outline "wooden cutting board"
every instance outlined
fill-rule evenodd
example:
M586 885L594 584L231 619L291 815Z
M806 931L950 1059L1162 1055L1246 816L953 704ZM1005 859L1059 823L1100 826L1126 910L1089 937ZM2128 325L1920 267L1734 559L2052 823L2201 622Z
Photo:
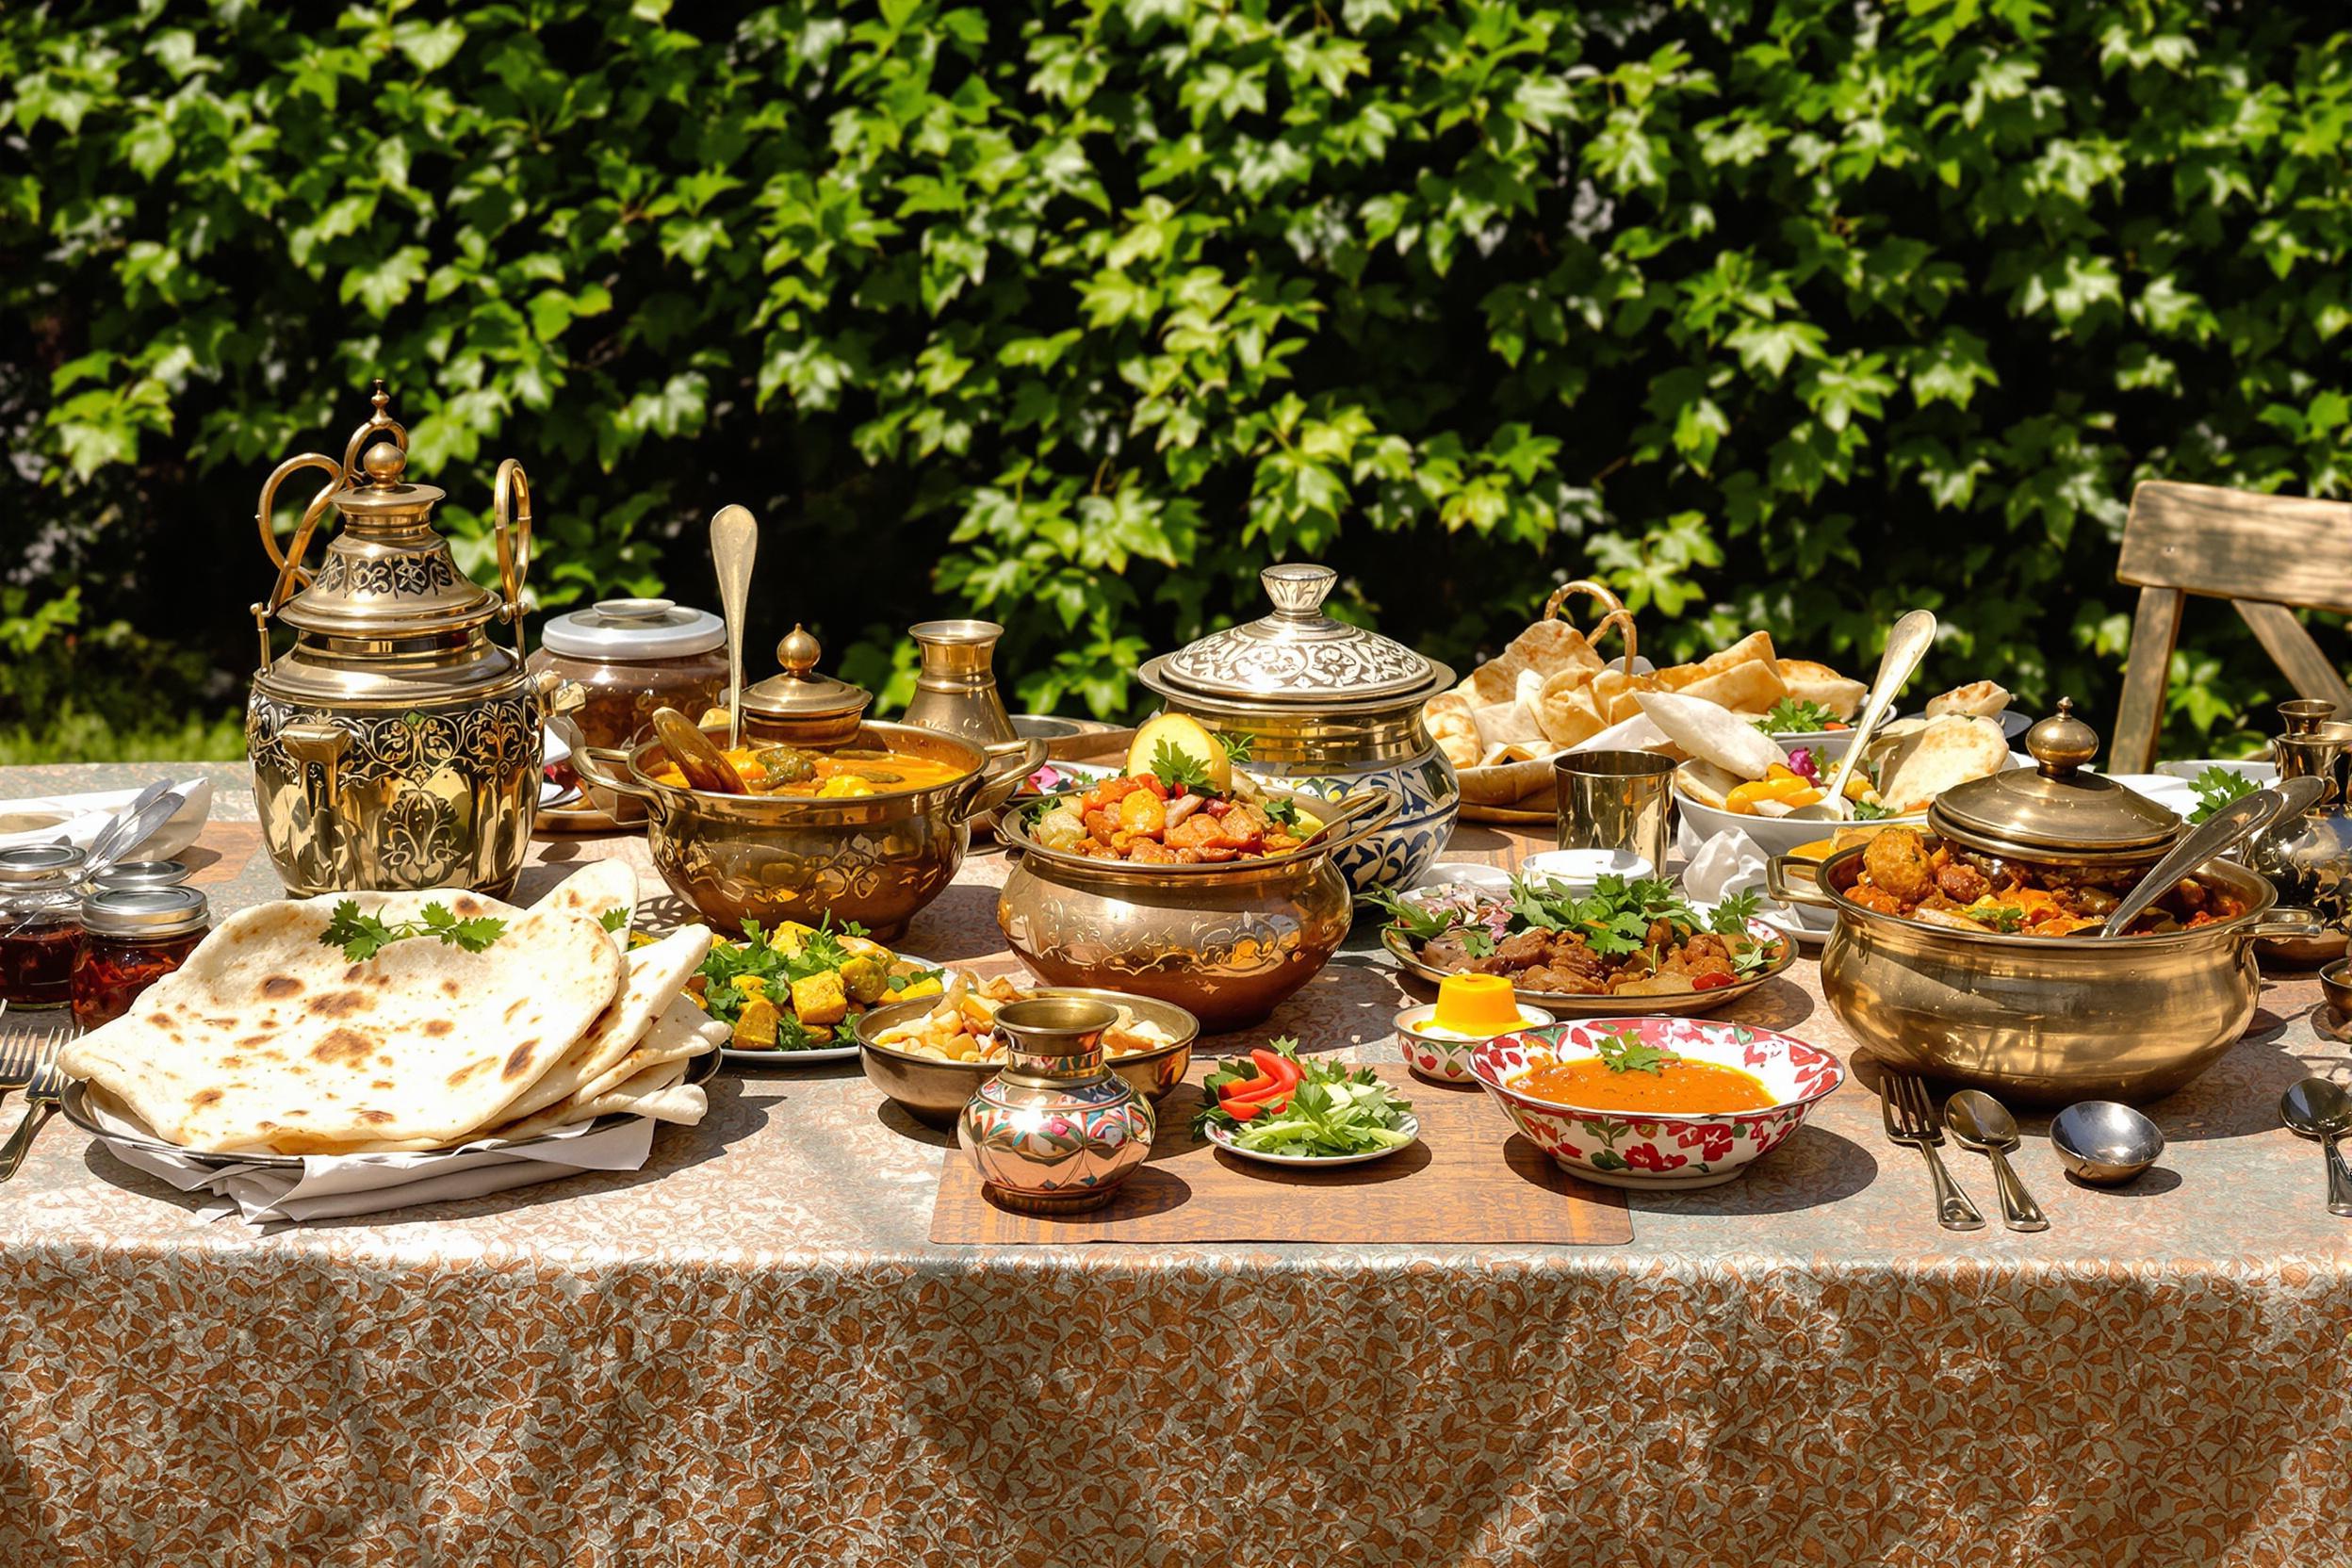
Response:
M1190 1130L1205 1063L1162 1102L1152 1154L1105 1207L1053 1218L1015 1213L984 1198L977 1174L960 1148L948 1151L935 1202L931 1240L945 1244L1287 1242L1488 1245L1610 1245L1630 1242L1632 1231L1622 1192L1579 1183L1519 1135L1480 1088L1444 1088L1416 1080L1400 1065L1381 1064L1378 1070L1411 1101L1422 1126L1419 1143L1379 1161L1325 1170L1271 1167L1195 1141Z

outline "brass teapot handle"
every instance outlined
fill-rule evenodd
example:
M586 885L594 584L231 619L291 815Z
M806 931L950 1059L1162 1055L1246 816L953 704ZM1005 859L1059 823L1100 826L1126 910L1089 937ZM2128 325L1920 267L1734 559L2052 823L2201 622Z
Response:
M517 661L525 655L524 604L522 599L531 549L532 514L530 486L526 471L518 461L509 457L498 466L494 485L494 531L503 599L502 617L514 625Z

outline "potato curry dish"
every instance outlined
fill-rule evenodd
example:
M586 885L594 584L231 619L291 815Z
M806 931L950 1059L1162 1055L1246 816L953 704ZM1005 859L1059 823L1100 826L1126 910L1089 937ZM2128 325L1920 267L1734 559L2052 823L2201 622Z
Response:
M1862 874L1846 893L1853 902L1873 911L1963 930L2049 938L2071 936L2099 927L2141 875L2141 870L2077 870L2001 860L1961 853L1913 829L1883 830L1864 849ZM2126 936L2160 935L2237 918L2246 910L2243 897L2224 885L2191 876L2170 888L2134 922Z
M722 754L751 794L823 798L849 798L930 788L966 776L970 770L948 763L886 750L848 749L823 753L780 745L723 750ZM677 788L689 788L676 762L666 762L649 775L653 781Z

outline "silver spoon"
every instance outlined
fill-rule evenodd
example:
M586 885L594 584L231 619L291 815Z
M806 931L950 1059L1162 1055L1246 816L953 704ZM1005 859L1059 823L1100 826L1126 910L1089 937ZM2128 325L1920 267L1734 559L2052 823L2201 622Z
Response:
M2229 803L2188 832L2120 901L2097 934L2103 938L2119 937L2148 906L2198 868L2270 825L2293 803L2285 786L2255 792ZM2314 778L2299 778L2287 783L2326 788L2323 782ZM2308 801L2295 813L2298 815L2312 803Z
M1936 618L1930 611L1915 610L1899 618L1889 633L1877 675L1850 742L1821 802L1790 811L1785 820L1846 821L1852 813L1843 792L1875 729L1882 724L1900 692L1932 645L1937 628Z
M177 813L186 803L186 796L179 792L167 787L152 798L126 810L95 839L80 871L85 879L106 870L133 853Z
M94 836L88 847L87 856L90 861L101 861L133 846L121 841L122 836L134 824L139 813L172 789L171 781L165 780L153 783L143 789Z
M2068 1104L2051 1119L2050 1140L2063 1167L2080 1181L2099 1185L2117 1185L2136 1178L2159 1158L2166 1143L2155 1121L2131 1106L2109 1101L2091 1101Z
M2328 1171L2328 1210L2333 1215L2352 1217L2352 1171L2347 1169L2336 1144L2340 1135L2352 1129L2352 1093L2328 1079L2309 1076L2290 1086L2280 1098L2280 1114L2283 1124L2300 1135L2321 1141Z
M2015 1119L1997 1099L1982 1091L1965 1088L1951 1095L1945 1102L1946 1123L1962 1147L1986 1154L1992 1167L2006 1227L2012 1231L2037 1232L2048 1230L2049 1220L2008 1163L2006 1153L2019 1145L2019 1138Z
M726 626L729 664L728 710L728 750L740 748L743 679L743 646L748 590L758 543L758 526L751 513L742 505L728 504L714 514L710 526L710 543Z

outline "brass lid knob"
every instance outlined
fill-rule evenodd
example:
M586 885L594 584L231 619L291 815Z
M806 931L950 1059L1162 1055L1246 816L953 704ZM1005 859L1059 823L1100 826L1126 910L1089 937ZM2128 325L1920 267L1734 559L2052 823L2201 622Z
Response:
M796 622L793 629L778 645L778 659L783 668L795 678L807 677L821 658L822 650L818 641L805 629L803 624Z
M362 456L362 466L372 483L379 487L388 487L399 483L405 464L406 452L392 441L383 441L370 446Z
M2099 735L2086 724L2074 717L2071 697L2060 697L2055 714L2035 724L2027 733L2026 745L2045 776L2057 777L2066 776L2090 762L2100 744Z

